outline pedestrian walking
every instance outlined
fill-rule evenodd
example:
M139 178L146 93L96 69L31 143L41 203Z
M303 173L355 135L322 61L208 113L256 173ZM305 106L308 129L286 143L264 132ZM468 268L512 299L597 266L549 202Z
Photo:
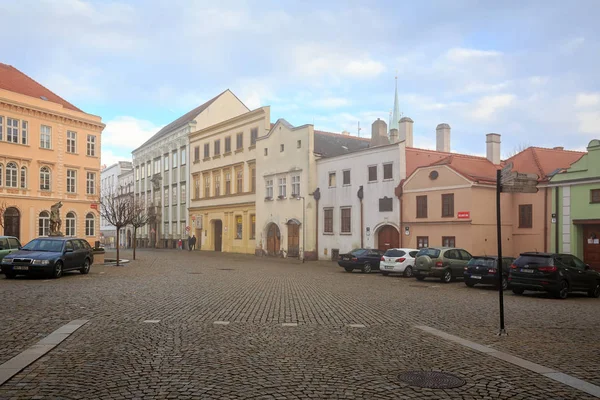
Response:
M180 238L178 241L178 249L181 250L182 250L182 241Z
M191 245L193 250L195 250L195 245L197 240L194 234L191 239Z
M190 236L188 236L188 251L192 251L192 237Z

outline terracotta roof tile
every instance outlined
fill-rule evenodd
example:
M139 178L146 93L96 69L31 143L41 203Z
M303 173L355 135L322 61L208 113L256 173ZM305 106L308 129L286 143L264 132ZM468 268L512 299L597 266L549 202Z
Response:
M415 148L411 147L406 147L406 156L407 172L406 170L407 177L411 175L417 168L427 166L432 164L449 156L452 153L449 153L432 150Z
M445 158L432 164L433 165L446 165L467 178L473 182L484 183L495 183L497 171L502 165L495 165L486 158L460 154L452 154Z
M66 108L74 111L83 112L83 111L65 100L12 66L0 63L0 88L9 91L59 104Z
M537 147L529 147L505 161L513 163L513 170L523 173L536 173L540 178L540 180L547 180L553 173L559 169L568 168L575 162L579 160L585 153L583 152Z

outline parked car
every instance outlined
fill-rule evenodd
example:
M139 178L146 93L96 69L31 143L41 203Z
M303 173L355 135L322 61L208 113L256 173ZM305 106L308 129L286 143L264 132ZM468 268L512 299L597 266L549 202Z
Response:
M393 248L387 250L381 258L379 269L385 277L391 273L401 273L407 277L412 277L416 254L419 252L415 249Z
M523 294L525 290L540 291L546 291L561 299L567 298L570 292L586 292L588 296L596 298L600 297L600 273L593 270L581 260L574 256L569 254L527 252L520 255L511 266L509 277L509 282L515 294Z
M360 249L355 249L346 254L341 254L339 257L338 265L344 268L346 272L353 272L353 270L358 269L365 273L369 273L374 270L379 270L379 264L384 252L377 249L370 249L358 248Z
M92 248L86 240L73 238L60 238L38 238L31 241L17 251L5 256L0 265L2 271L8 279L13 278L18 275L41 274L49 275L53 278L60 278L65 271L78 270L83 274L88 274L93 261L93 255Z
M465 250L459 248L439 247L422 248L417 254L414 271L415 277L419 280L423 280L428 277L440 278L443 283L448 283L458 278L462 278L464 269L473 256Z
M468 287L472 287L478 284L485 284L498 286L498 256L474 256L468 263L464 270L464 282ZM508 288L508 277L511 265L515 259L511 257L502 257L502 289L505 290Z
M17 238L12 236L0 236L0 261L7 255L17 251L21 248L21 244Z

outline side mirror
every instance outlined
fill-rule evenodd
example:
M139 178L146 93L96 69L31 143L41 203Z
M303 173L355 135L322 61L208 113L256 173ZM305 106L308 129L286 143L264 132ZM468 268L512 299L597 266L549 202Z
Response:
M590 265L586 264L585 266L585 270L589 270L590 269Z

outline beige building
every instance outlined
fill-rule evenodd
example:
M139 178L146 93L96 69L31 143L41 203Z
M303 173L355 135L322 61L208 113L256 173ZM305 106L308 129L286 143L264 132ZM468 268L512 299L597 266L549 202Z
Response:
M100 235L98 205L100 169L101 135L104 125L99 117L84 112L11 66L0 63L0 203L8 206L3 216L3 234L15 236L25 243L36 237L49 235L50 207L61 200L62 231L65 235L86 238L92 245Z
M192 223L192 231L197 237L197 249L254 254L256 245L256 179L257 139L267 133L270 127L270 107L262 107L257 109L191 133L189 139L192 158L190 169L192 186L189 213L189 219Z

